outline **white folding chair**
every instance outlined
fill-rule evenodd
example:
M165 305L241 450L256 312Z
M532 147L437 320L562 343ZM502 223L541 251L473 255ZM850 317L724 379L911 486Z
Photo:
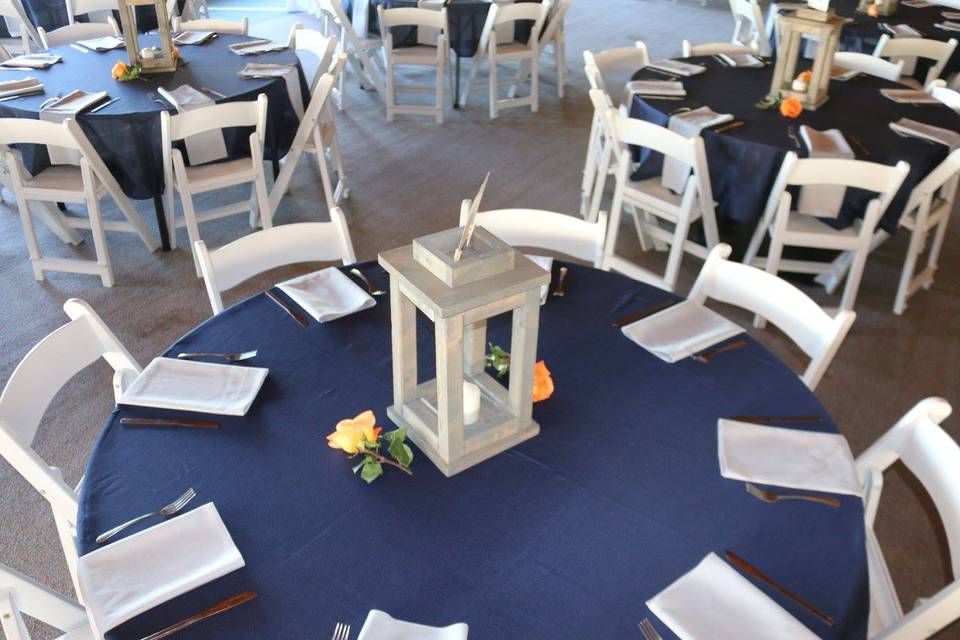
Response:
M68 598L9 567L0 562L0 625L5 635L6 640L31 640L22 613L64 633L55 640L93 640L93 635L84 608L76 601Z
M258 217L264 229L272 225L272 211L270 207L263 166L263 144L266 126L267 96L261 93L256 101L223 103L175 115L163 110L161 114L161 129L167 194L166 211L171 248L176 248L176 228L186 226L191 248L200 238L199 223L248 212L250 216L250 227L256 227ZM187 167L180 150L174 147L175 142L196 134L233 127L256 127L249 137L250 156ZM197 211L192 196L243 184L252 184L252 191L249 199L203 211ZM179 192L184 216L177 221L174 205L174 191ZM200 264L194 252L194 259L197 275L201 275Z
M899 189L909 170L909 164L901 160L895 167L858 160L826 158L798 159L794 152L789 152L785 158L779 174L770 193L763 216L754 233L744 258L744 263L765 267L768 272L776 274L780 271L821 274L832 272L832 263L781 258L785 246L798 246L851 252L852 259L840 305L841 310L853 310L858 289L876 226ZM840 230L833 228L821 221L835 218L838 213L821 210L801 211L792 206L793 199L787 188L791 186L822 188L831 186L862 189L878 194L868 204L859 225ZM757 256L761 243L769 232L770 246L766 260ZM756 326L763 326L761 318Z
M354 263L356 259L345 217L339 208L334 207L330 212L331 222L315 222L281 225L251 234L213 251L209 251L203 241L195 242L195 252L199 260L209 299L214 315L224 310L221 293L265 271L287 265L305 262L317 262L340 261L345 265Z
M725 54L732 55L748 54L753 55L759 55L759 51L757 45L748 45L731 43L719 42L695 44L685 38L682 42L682 57L686 58L698 56L704 56Z
M710 253L698 277L689 294L687 299L703 304L707 298L734 305L768 319L785 333L811 359L801 378L812 391L817 387L857 316L853 311L842 311L833 318L798 288L778 277L753 267L727 260L732 248L726 244L718 244Z
M545 28L539 38L539 49L541 56L549 48L553 50L558 97L562 99L565 93L566 77L565 16L574 0L557 0L556 4L549 11ZM529 75L530 71L529 63L523 60L511 87L509 96L513 97Z
M113 17L109 15L105 22L76 22L48 32L42 26L37 29L42 48L47 49L89 39L110 36L120 37L121 33Z
M106 231L136 233L151 252L159 246L77 123L70 118L61 124L29 119L0 118L0 153L4 157L17 203L35 278L43 282L45 270L99 275L104 286L113 286L114 279L105 235ZM44 221L63 238L67 229L89 229L92 233L97 260L50 258L42 256L30 212L30 203L83 203L87 210L87 218L64 215L49 206L39 213ZM33 176L21 164L19 153L9 147L16 144L31 144L46 145L74 151L79 155L79 164L55 164ZM127 220L102 220L99 202L107 194L114 200ZM76 236L67 232L71 242Z
M614 100L618 107L629 109L629 105L622 102L629 94L623 90L624 82L616 92L609 89L612 84L609 77L611 73L618 71L625 71L632 74L649 65L650 59L646 45L641 41L636 41L634 47L623 47L611 49L596 53L586 50L583 54L584 62L586 67L593 66L599 71L599 75L592 79L588 76L591 88L603 90Z
M65 0L66 9L68 18L68 24L72 25L77 22L76 18L80 16L85 16L92 22L104 22L109 18L113 18L113 12L118 10L118 4L117 0Z
M856 71L891 81L899 81L905 61L901 60L895 63L868 54L844 51L834 53L834 65L853 71Z
M637 279L671 291L675 287L683 254L687 251L704 259L718 241L713 198L703 141L700 136L687 138L668 129L640 119L625 117L611 108L607 113L608 129L616 143L615 151L604 155L599 172L601 176L605 175L615 152L618 170L604 254L604 270L615 270ZM670 246L665 273L660 276L616 254L616 248L622 211L626 205L630 207L641 246L645 235ZM663 155L690 168L682 193L676 194L662 184L661 175L634 182L631 178L632 154L629 145L635 145ZM698 244L688 239L690 228L698 219L702 221L706 245ZM660 226L659 219L673 225L672 231Z
M184 20L179 17L173 18L171 28L172 32L201 32L210 31L223 34L242 35L248 35L248 27L249 23L248 18L244 16L240 22L218 19L206 19Z
M0 0L0 17L4 22L10 32L10 37L0 39L0 45L10 52L15 54L28 53L33 49L40 45L38 32L24 11L21 0Z
M311 12L317 19L319 23L316 31L325 38L337 41L336 55L343 53L347 57L343 30L335 13L320 0L315 0L310 4ZM341 73L337 76L335 85L331 91L337 110L342 111L345 107L345 73ZM314 83L327 69L319 67L317 73L314 77Z
M731 42L735 44L740 44L755 47L760 56L769 57L772 53L772 47L765 27L761 8L757 0L729 0L731 12L734 18L735 24Z
M570 215L542 210L524 209L504 209L477 213L477 225L483 227L511 246L538 248L564 254L589 263L599 269L603 254L603 244L606 231L606 215L602 213L597 222L591 223ZM461 205L460 226L465 225L472 205L472 200L465 200Z
M857 468L864 487L865 523L870 589L870 610L868 636L872 640L918 640L930 637L960 617L960 496L960 446L940 425L952 412L951 406L941 398L931 397L919 402L886 433L857 458ZM897 461L901 461L926 490L938 513L946 535L953 577L953 581L932 596L918 600L913 609L904 613L874 529L874 524L883 487L883 472Z
M382 43L379 38L370 38L367 33L358 34L354 29L342 6L341 0L314 0L318 14L326 29L333 25L340 30L337 34L341 45L341 52L348 54L348 61L358 78L361 87L376 89L381 96L385 96L385 84L382 71L375 65L373 56L381 49Z
M59 469L48 464L31 447L47 409L58 392L71 378L102 357L114 369L113 386L115 399L119 400L126 388L141 371L140 366L92 308L82 300L70 299L63 306L71 321L52 332L31 349L12 373L0 395L0 455L38 491L50 504L71 577L77 587L76 567L77 563L76 532L78 487L74 490L66 484Z
M614 109L611 97L599 87L604 86L597 67L587 65L585 71L592 88L588 93L594 108L593 120L589 139L581 189L581 215L587 220L591 222L596 220L609 176L616 175L619 156L616 143L609 129L610 124L605 114ZM608 170L601 175L600 171L606 157Z
M891 62L903 61L900 82L919 88L921 84L911 77L914 71L917 58L930 59L932 63L922 84L924 86L939 78L957 46L958 42L955 38L945 42L927 38L892 38L887 34L882 34L874 50L873 55L879 58L889 58Z
M927 91L935 98L960 114L960 92L940 84L939 83L943 81L934 81L931 85L927 87Z
M489 93L490 118L497 118L501 108L529 106L532 112L537 112L539 107L539 62L540 52L538 35L541 31L549 8L549 2L537 3L491 4L461 101L461 105L467 105L472 90L486 87ZM526 62L530 65L530 96L499 99L499 86L498 65L512 63L520 65ZM527 42L498 43L497 29L521 20L533 21L533 25ZM488 81L477 83L476 78L484 59L488 67ZM505 84L512 84L512 80L507 79Z
M392 123L396 114L408 114L433 116L438 125L444 122L444 73L450 58L448 42L447 9L443 7L439 10L423 8L405 8L385 9L383 5L377 5L382 43L382 52L386 73L386 92L385 96L387 121ZM391 29L396 27L414 27L418 29L429 29L436 33L436 42L429 45L419 44L408 47L394 47L393 35ZM416 84L397 84L395 75L397 66L434 67L436 74L436 86ZM435 106L407 105L397 104L397 92L409 92L414 93L435 92Z

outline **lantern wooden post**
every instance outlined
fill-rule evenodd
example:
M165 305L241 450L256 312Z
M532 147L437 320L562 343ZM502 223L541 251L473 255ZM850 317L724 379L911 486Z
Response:
M167 14L166 4L164 0L118 0L118 9L120 13L122 28L130 65L140 65L143 73L159 73L176 71L177 61L173 53L173 45L171 37L169 18ZM137 33L133 14L137 6L153 6L156 13L161 54L150 58L143 57L138 41Z
M779 38L777 58L772 79L769 98L797 98L806 109L815 110L828 99L828 88L835 53L837 49L845 18L803 7L793 14L777 16ZM811 68L812 76L806 91L800 92L792 89L791 85L797 74L797 66L804 36L815 38L818 43L815 59Z

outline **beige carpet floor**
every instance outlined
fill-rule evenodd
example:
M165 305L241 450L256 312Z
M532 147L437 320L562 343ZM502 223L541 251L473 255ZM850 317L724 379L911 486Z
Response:
M545 70L540 114L506 110L496 122L487 118L485 94L477 94L464 111L447 110L447 123L438 127L425 118L401 117L388 127L379 96L359 90L351 77L346 111L337 116L352 197L343 205L361 261L423 234L456 225L460 200L473 194L486 171L494 171L484 202L486 207L534 207L576 214L579 206L579 185L591 112L580 61L582 50L625 46L637 39L645 40L655 56L678 55L681 37L702 41L727 39L732 22L724 5L708 7L657 0L577 0L568 18L570 83L566 99L558 100L549 64ZM902 318L890 311L907 239L901 234L879 248L869 260L858 300L858 320L817 392L858 454L919 400L934 394L960 404L960 225L955 224L948 234L937 282L931 291L918 294ZM65 321L61 304L70 297L84 298L97 310L142 364L209 315L208 302L187 250L150 254L135 237L113 233L109 238L117 285L105 290L94 277L53 273L43 284L33 280L15 206L0 206L0 380L5 380L32 345ZM952 580L944 534L933 506L911 474L898 467L888 475L877 528L905 608ZM0 461L0 560L68 594L69 580L48 508L43 499L4 462ZM37 435L34 448L72 483L79 482L90 447L113 404L108 367L100 362L78 376L57 396ZM316 171L306 162L297 169L292 188L277 213L276 223L326 219ZM203 226L206 243L216 247L250 231L242 215ZM253 34L283 37L293 20L311 21L303 16L277 13L252 25ZM792 364L803 364L798 352L775 328L753 334ZM90 254L90 242L72 250L41 229L42 249L56 255ZM251 281L228 297L228 303L276 282L276 272ZM645 265L662 266L663 254L641 254L625 232L623 249ZM697 259L685 259L679 291L685 291L701 266ZM837 297L810 286L806 290L825 305L837 305ZM944 426L960 440L960 419L952 418ZM960 638L960 626L954 625L937 638ZM153 227L150 203L137 203ZM733 318L748 324L748 316L731 310ZM284 272L304 272L311 266L301 266Z

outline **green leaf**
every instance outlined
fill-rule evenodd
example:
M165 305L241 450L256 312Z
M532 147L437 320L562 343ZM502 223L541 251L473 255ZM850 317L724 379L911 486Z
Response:
M406 438L407 433L405 428L399 428L395 430L385 433L383 437L389 444L392 447L394 443L399 442L403 442Z
M399 440L391 443L388 451L398 463L404 466L408 466L412 463L413 457L413 453L411 448L401 440Z
M382 475L383 473L382 465L373 458L367 457L367 458L362 465L361 474L360 472L361 478L369 484Z
M496 371L498 377L502 377L509 371L510 363L510 354L502 348L491 343L487 343L490 351L485 357L485 366Z

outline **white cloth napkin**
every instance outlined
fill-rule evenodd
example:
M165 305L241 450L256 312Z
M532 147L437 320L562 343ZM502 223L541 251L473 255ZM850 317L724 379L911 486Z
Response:
M239 55L254 55L287 49L287 44L265 39L258 39L229 45L229 49L233 52Z
M681 97L687 95L682 82L666 80L635 80L627 83L626 88L632 98L632 95L669 96Z
M729 66L739 68L757 68L765 66L763 61L752 54L746 53L719 54L719 57Z
M942 30L956 32L960 32L960 22L948 21L944 21L946 22L937 23L936 22L934 26Z
M134 381L121 397L119 404L160 408L225 415L241 416L246 414L257 395L268 373L268 369L262 368L208 363L160 357L153 360Z
M295 65L248 63L239 73L242 78L263 78L282 77L285 81L288 97L299 119L303 119L304 107L297 68Z
M20 79L0 82L0 98L18 95L22 95L43 92L44 86L34 77L31 76Z
M846 187L839 185L806 185L801 188L797 206L797 211L819 217L836 218L842 208ZM807 146L809 158L840 158L853 159L855 155L841 132L837 129L819 131L804 125L800 125L800 135Z
M374 306L376 302L371 296L338 269L331 267L278 283L278 287L320 323L327 322Z
M357 640L467 640L468 634L468 625L464 623L459 623L444 627L434 627L398 620L383 611L373 609L369 613Z
M102 37L78 41L77 44L94 51L101 52L116 49L125 46L125 40L114 36L105 36Z
M901 103L938 105L942 103L931 95L921 90L911 89L881 89L880 92L883 96L895 102Z
M816 636L788 612L715 554L711 552L694 568L646 603L652 612L683 640L769 640L773 639L816 640Z
M216 35L216 32L212 31L202 31L198 32L181 32L171 39L177 45L200 45L207 41Z
M792 429L745 423L721 418L718 422L718 452L721 475L727 478L783 487L862 496L862 489L853 457L846 439L838 434L809 432Z
M222 159L228 156L222 130L210 130L187 137L184 141L190 165L198 165ZM173 91L169 91L159 87L158 92L177 109L178 113L182 113L215 105L215 100L186 83Z
M685 77L697 75L706 71L707 67L687 62L669 59L662 59L650 63L646 66L657 69L670 73Z
M40 120L60 124L69 118L74 118L82 111L105 99L108 93L104 91L92 93L87 93L81 90L77 90L70 93L41 110L39 116ZM79 165L81 156L78 150L47 145L47 149L51 164L72 165Z
M906 118L902 118L894 123L890 123L889 127L898 134L906 136L912 136L936 142L947 146L952 150L960 147L960 133L947 129L919 122Z
M0 66L18 68L44 69L62 61L62 56L58 55L38 53L17 56L1 63Z
M960 12L956 11L946 11L942 13L942 17L948 20L956 20L960 19Z
M886 31L895 37L904 38L920 38L924 37L923 34L908 24L899 24L893 25L886 23L880 23L880 28Z
M526 257L540 267L552 274L553 258L548 256L532 255L527 254ZM540 293L540 303L542 306L546 302L548 294L550 283L541 286Z
M732 114L720 114L706 106L670 116L669 129L687 138L695 138L704 129L734 120ZM666 155L664 158L661 182L663 186L677 193L683 192L692 168L680 160Z
M676 305L627 325L622 328L624 335L654 355L669 363L674 363L730 338L743 332L742 328L701 304L689 301L685 301Z
M212 581L244 566L245 562L212 502L105 546L83 556L78 560L77 575L81 598L102 633L158 605Z
M417 44L436 47L440 31L430 27L423 27L417 27ZM439 11L443 9L446 0L418 0L417 5L418 8Z

